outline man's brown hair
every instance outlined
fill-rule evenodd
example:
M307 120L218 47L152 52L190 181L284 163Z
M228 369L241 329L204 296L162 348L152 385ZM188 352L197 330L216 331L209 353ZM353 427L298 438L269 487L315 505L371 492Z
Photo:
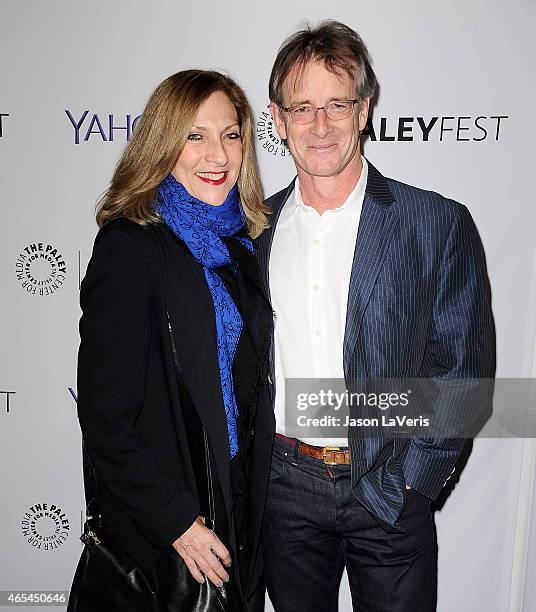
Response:
M376 77L372 68L367 48L360 36L354 30L339 22L331 20L324 20L314 27L307 24L305 28L289 36L283 43L279 50L272 69L269 84L269 99L280 107L284 107L283 94L283 85L290 72L296 67L296 79L298 79L307 63L312 60L323 61L327 69L334 73L345 72L356 84L356 99L373 98L377 85Z

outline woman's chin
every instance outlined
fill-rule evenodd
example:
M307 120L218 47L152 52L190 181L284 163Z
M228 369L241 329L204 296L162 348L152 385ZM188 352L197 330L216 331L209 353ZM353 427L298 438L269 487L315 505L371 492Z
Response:
M231 189L226 186L216 187L207 186L206 188L204 187L196 189L193 195L198 199L208 204L216 206L220 205L224 203Z

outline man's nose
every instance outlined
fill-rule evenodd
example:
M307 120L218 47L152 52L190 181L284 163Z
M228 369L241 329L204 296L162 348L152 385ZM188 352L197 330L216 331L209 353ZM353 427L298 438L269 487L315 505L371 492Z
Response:
M321 107L316 111L316 115L313 124L313 132L320 137L325 137L332 129L326 114L325 108Z

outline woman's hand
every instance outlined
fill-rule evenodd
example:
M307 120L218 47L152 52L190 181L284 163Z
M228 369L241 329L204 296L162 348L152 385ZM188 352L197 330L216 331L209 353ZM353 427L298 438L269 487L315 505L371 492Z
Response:
M222 586L224 581L228 581L229 577L223 565L228 567L232 564L229 552L213 531L205 527L203 517L199 516L189 529L184 533L173 543L173 547L185 562L193 577L201 584L205 581L203 574L217 586Z

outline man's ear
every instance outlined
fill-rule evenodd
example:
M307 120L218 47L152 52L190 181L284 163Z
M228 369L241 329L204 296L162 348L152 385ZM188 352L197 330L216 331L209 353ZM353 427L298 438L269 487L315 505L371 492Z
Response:
M286 140L287 136L286 125L283 117L282 112L278 105L271 101L270 106L270 111L274 121L275 126L279 136L282 140Z
M359 103L358 120L358 124L359 132L362 132L365 128L367 124L370 98L366 97Z

